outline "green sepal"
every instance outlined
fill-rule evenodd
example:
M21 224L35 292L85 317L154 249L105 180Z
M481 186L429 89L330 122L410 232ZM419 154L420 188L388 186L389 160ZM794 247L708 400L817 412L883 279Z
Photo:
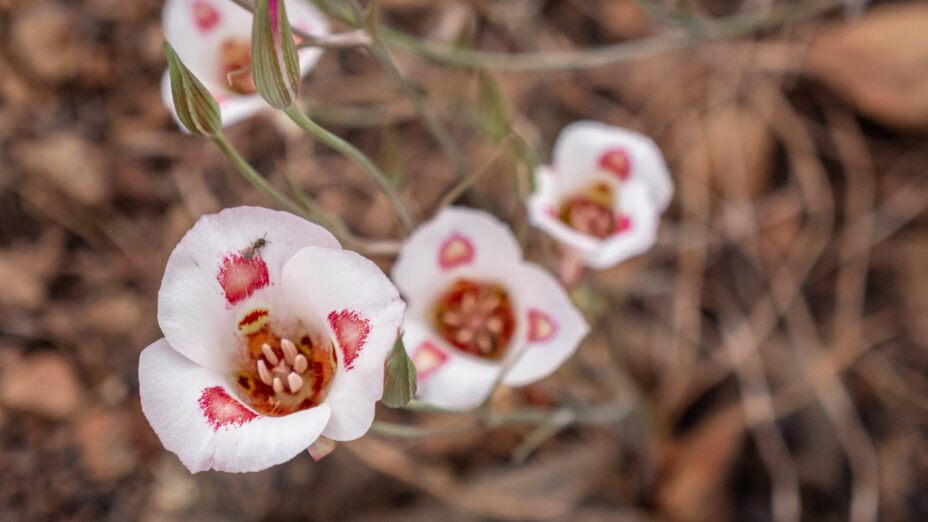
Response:
M218 103L205 87L191 72L183 63L169 42L165 40L162 45L168 64L172 96L176 114L178 119L191 133L206 136L212 136L221 130L221 117Z
M301 80L297 49L287 15L284 0L257 0L252 29L252 70L254 82L258 92L270 105L278 109L290 107L297 99L299 95Z
M401 335L397 339L386 361L384 388L382 403L390 408L399 408L405 405L415 396L417 389L417 374L415 366L407 354Z

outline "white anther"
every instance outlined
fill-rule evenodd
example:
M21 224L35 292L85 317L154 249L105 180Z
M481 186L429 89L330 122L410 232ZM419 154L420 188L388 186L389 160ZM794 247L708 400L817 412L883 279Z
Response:
M475 308L477 297L472 293L467 291L462 297L460 306L460 310L465 313L471 312Z
M486 328L494 334L498 334L502 332L503 326L503 321L498 317L494 316L486 319Z
M284 389L283 383L280 377L274 377L273 382L273 388L276 393L282 393Z
M291 393L295 394L302 388L303 384L303 380L300 376L293 372L292 372L287 376L289 388Z
M464 319L462 314L455 312L451 311L447 311L442 315L442 319L445 324L455 327L459 327L464 323Z
M308 366L308 359L302 354L298 354L295 359L293 368L297 373L301 374L307 370Z
M476 343L482 354L489 354L492 350L492 342L488 334L482 334L477 337Z
M271 366L276 366L279 362L279 358L268 343L264 343L262 346L262 352L265 358L267 359Z
M287 339L281 339L281 347L284 353L285 358L287 363L292 366L297 355L297 351L296 347L293 342Z
M456 333L455 338L459 343L466 344L470 342L474 338L474 334L471 330L465 329L461 329Z
M493 295L486 299L480 304L479 308L482 312L486 313L490 312L494 310L501 304L501 298L497 295Z
M262 359L257 361L257 368L259 376L262 382L267 385L272 385L273 377L271 373L267 367L264 360Z

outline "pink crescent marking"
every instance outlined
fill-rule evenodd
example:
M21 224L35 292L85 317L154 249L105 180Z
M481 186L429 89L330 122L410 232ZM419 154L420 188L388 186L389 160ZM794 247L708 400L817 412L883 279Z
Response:
M196 25L201 32L207 32L213 29L219 23L220 17L218 11L208 3L202 0L198 0L193 3L193 14Z
M342 351L346 371L352 369L355 361L362 350L367 337L370 332L370 321L359 316L357 312L346 310L339 312L331 311L328 316L329 324L335 334L338 344Z
M430 342L424 341L416 350L413 356L413 363L417 370L417 375L420 380L424 379L432 374L445 364L448 358L447 354Z
M269 277L267 265L260 256L254 255L247 259L237 253L232 253L225 256L219 271L217 278L224 292L228 304L233 305L252 295L257 290L269 285Z
M224 427L230 426L239 427L253 420L259 416L233 398L220 386L216 386L203 389L198 400L198 404L204 417L215 432Z
M454 233L441 244L439 251L438 261L441 268L446 270L472 262L475 255L475 249L473 243L466 237L458 233Z
M600 167L605 170L610 171L622 180L626 180L630 176L631 170L631 161L628 153L623 149L612 149L601 156L599 162Z
M557 332L558 326L546 313L536 309L531 309L528 313L528 339L530 342L537 343L545 342L554 337Z
M615 230L614 228L613 234L618 235L627 232L631 229L632 223L631 218L626 215L620 215L616 221Z

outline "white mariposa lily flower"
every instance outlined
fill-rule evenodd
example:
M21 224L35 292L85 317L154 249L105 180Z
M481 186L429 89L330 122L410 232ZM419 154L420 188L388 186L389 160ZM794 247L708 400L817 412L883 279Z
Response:
M158 318L164 337L143 350L138 364L142 410L166 449L176 453L188 470L256 471L287 461L314 443L321 436L338 441L355 439L367 432L373 421L376 401L382 396L385 359L397 337L405 306L395 286L373 262L355 253L341 249L336 239L323 228L291 214L257 207L238 207L202 217L180 242L169 258L159 294Z
M256 90L251 72L251 50L252 14L229 0L167 0L163 9L163 32L183 62L196 78L202 83L218 102L223 126L228 126L248 118L269 107ZM285 5L292 26L314 36L323 37L329 34L328 20L307 1L287 0ZM321 58L322 48L305 48L299 50L300 73L305 77ZM166 71L162 80L162 97L167 108L175 115L169 76Z
M530 196L528 204L530 220L537 227L545 231L567 247L587 266L599 269L608 268L646 251L654 244L661 214L670 203L673 193L673 183L660 150L650 138L632 131L592 121L580 121L567 126L559 136L554 148L552 165L539 168L537 173L538 189Z
M502 384L520 386L534 382L554 372L576 349L588 330L587 324L556 279L536 265L524 261L518 244L507 227L487 213L466 208L449 208L416 230L404 245L392 272L393 279L406 297L409 307L404 324L404 343L418 373L418 399L438 407L457 410L471 409L484 401L502 374Z

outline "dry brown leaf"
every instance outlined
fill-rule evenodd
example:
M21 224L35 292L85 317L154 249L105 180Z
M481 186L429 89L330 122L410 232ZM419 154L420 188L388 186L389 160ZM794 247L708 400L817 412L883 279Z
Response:
M849 24L837 24L821 31L811 45L806 66L807 71L819 78L863 113L888 125L907 128L928 128L928 29L928 4L920 1L900 4L887 4L871 9L863 19Z

